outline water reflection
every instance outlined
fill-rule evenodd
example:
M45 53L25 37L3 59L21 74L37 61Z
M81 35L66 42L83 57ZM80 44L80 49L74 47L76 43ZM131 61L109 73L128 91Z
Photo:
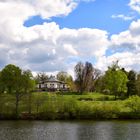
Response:
M0 140L140 140L140 122L138 121L87 121L83 121L75 122L77 121L72 122L68 121L69 122L59 121L49 121L51 122L43 121L1 121L0 124Z

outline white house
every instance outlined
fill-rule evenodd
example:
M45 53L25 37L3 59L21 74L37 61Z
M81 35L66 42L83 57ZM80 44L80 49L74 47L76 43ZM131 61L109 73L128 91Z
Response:
M39 90L46 91L65 91L69 90L69 86L64 82L58 80L53 76L51 76L48 80L44 81L40 81L38 85L37 86Z

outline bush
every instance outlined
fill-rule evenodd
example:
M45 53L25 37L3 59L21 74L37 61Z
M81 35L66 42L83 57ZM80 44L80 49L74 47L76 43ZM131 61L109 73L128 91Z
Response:
M90 102L84 102L79 104L77 112L78 118L83 119L112 119L117 118L120 113L121 109L121 108L117 103L113 103L112 105L112 103L102 102L88 103Z
M140 113L140 97L138 96L132 96L128 98L125 102L125 106L129 108L131 112L135 113L136 114Z

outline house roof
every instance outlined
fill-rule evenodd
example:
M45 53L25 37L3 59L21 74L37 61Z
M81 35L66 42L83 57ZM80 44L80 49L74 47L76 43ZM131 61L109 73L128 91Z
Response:
M55 76L51 76L46 82L55 82L63 84L67 84L66 83L55 78Z
M62 82L58 80L54 77L56 76L52 76L45 82Z
M61 81L59 81L59 80L54 77L56 76L50 76L50 78L44 82L55 82L63 84L67 84L65 82ZM43 83L41 80L40 83Z

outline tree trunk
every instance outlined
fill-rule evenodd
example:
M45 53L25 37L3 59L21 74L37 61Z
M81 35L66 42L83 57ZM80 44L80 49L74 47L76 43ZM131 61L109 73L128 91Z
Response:
M115 95L115 101L117 98L116 93Z
M16 93L16 101L15 105L16 103L15 110L15 114L17 119L19 116L18 112L19 114L18 110L19 106L19 95L20 94Z
M32 96L30 92L28 98L28 112L30 115L32 110L31 105L31 100Z

